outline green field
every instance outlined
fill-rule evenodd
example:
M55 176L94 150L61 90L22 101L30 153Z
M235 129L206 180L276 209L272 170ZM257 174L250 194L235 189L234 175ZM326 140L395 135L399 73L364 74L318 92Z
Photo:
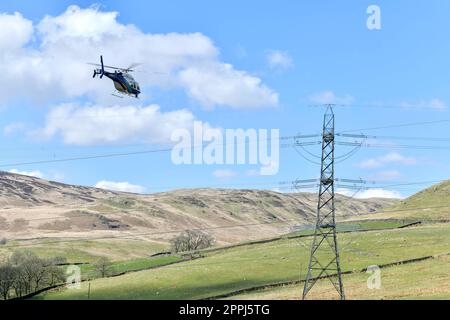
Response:
M94 262L100 257L105 257L113 261L118 261L131 260L150 256L155 253L167 250L167 244L141 240L114 239L96 240L83 240L63 239L59 240L51 239L45 240L34 240L33 242L27 241L10 241L5 245L0 245L0 259L4 259L16 250L29 250L41 257L48 258L58 256L66 258L69 263L90 263Z
M353 221L337 223L336 228L337 232L344 232L367 231L376 230L391 229L398 228L406 225L412 223L419 221L420 220L414 220L392 219L387 219L383 220L379 219L380 220L371 220ZM310 228L293 233L289 235L310 235L314 233L314 228L308 227Z
M435 221L441 220L450 221L450 179L417 193L410 197L401 201L389 208L385 208L375 216L378 218L390 218L413 219Z
M172 255L167 256L163 256L147 258L142 258L130 260L123 261L113 262L108 266L107 272L108 276L112 276L120 274L125 273L148 269L154 268L162 266L168 265L179 262L184 260L180 256ZM80 266L82 279L85 280L99 278L100 276L99 272L96 268L94 264L84 264Z
M286 239L260 244L254 244L205 253L205 258L179 263L156 269L136 272L116 277L99 279L91 281L91 299L199 299L231 293L237 290L279 282L293 281L303 278L306 270L311 237L296 239ZM340 234L339 239L342 251L341 256L343 271L358 271L370 265L381 265L397 261L450 252L450 225L431 225L413 228ZM87 283L83 283L80 289L65 289L51 292L37 296L36 299L85 299L87 295ZM412 284L409 289L415 290Z
M363 300L372 299L450 299L450 261L450 256L443 256L428 260L409 264L389 267L381 270L381 286L378 290L374 288L368 289L367 282L369 275L365 273L360 273L343 276L346 298ZM285 300L300 299L300 295L303 289L303 285L288 285L281 287L264 289L229 297L228 299L257 300ZM331 299L336 298L336 294L329 290L329 280L320 280L310 293L307 299Z

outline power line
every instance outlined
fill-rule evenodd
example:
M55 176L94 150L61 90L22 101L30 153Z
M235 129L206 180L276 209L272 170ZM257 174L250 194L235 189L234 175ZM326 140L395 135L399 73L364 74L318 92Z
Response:
M363 187L366 188L384 188L388 187L405 186L419 185L426 184L432 184L444 182L448 181L450 179L444 179L440 180L430 180L426 181L408 182L401 182L393 184L381 185L380 185L373 187ZM372 182L370 182L368 183L375 184L379 182L374 181Z
M442 111L446 111L449 109L446 107L438 107L430 105L425 104L419 105L414 105L402 104L398 105L394 104L333 104L333 107L352 108L356 108L379 109L381 108L386 109L401 109L405 110L410 109L424 109L429 111L432 110L442 112ZM308 105L311 107L317 107L320 105Z
M415 126L428 125L442 123L449 123L450 119L442 119L444 120L429 121L417 122L407 123L395 125L389 125L385 126L373 127L358 129L347 130L341 131L337 134L353 132L360 132L373 130L386 129L393 128L408 127Z
M169 147L171 148L164 148L158 149L129 152L113 153L101 154L82 156L78 156L65 158L53 159L42 160L23 162L0 164L0 167L25 166L25 165L42 164L50 163L67 162L74 161L95 159L104 158L109 158L127 156L137 155L158 153L165 152L170 152L176 150L184 150L184 148ZM192 146L188 149L204 148L203 144L201 145ZM286 136L284 137L280 137L280 140L287 140L295 137ZM250 143L247 139L243 142L239 143L233 143L234 144L248 144ZM305 145L316 144L318 142L306 142ZM232 143L222 143L223 144L216 144L219 146L225 146ZM282 148L291 146L287 144L279 146ZM270 141L271 137L266 139L262 139L265 141Z
M107 158L159 153L166 152L170 152L174 150L181 150L182 148L170 147L166 148L128 152L111 153L69 157L65 158L18 162L0 164L0 167L24 166L29 165L55 163ZM354 146L356 150L361 147L388 148L401 148L433 150L450 150L450 146L427 146L405 145L375 144L349 142L343 141L345 142L335 142L338 144L348 146ZM367 128L363 129L348 130L335 134L338 136L344 136L344 133L362 131L401 127L450 122L450 120L437 120L439 121L421 122L414 123L388 126ZM280 145L281 148L301 146L301 147L320 144L320 141L309 141L301 143L285 144ZM280 140L290 140L290 139L315 137L319 135L315 134L313 135L308 135L286 136L280 137ZM450 139L444 138L426 138L430 141L450 141ZM200 148L204 148L203 144L196 146L192 146L191 149ZM306 160L316 164L318 163L302 156ZM346 155L352 156L355 152L350 152ZM416 137L411 137L410 140L419 139ZM396 138L408 139L408 137L398 137ZM224 146L228 143L221 144L218 146ZM247 140L243 143L250 144ZM269 137L267 141L272 140ZM426 140L424 137L422 140Z
M417 137L411 136L413 137L399 136L390 136L370 135L362 135L362 138L363 137L367 139L381 139L402 140L410 140L431 141L441 142L446 141L450 141L450 138L440 137L439 138L433 137ZM335 134L338 136L352 138L361 138L361 136L361 135L347 134L343 133L345 134Z
M336 144L346 146L358 146L370 148L381 148L402 149L410 149L431 150L450 150L450 146L441 146L419 145L409 145L387 144L365 143L345 142L341 141L337 141Z

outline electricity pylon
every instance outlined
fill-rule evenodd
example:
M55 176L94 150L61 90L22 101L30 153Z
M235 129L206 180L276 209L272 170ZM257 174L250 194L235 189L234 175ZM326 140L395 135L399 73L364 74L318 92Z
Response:
M339 252L337 243L335 213L334 166L334 150L335 138L333 105L327 105L327 109L324 117L322 137L322 147L321 170L317 211L317 217L313 242L312 244L309 265L302 297L304 299L315 284L319 279L325 277L331 280L332 284L338 292L341 300L345 299L341 273Z

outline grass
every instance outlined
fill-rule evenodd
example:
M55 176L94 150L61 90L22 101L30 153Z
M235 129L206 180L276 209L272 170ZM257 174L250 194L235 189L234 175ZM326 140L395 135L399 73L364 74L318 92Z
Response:
M373 299L450 299L450 275L447 270L450 270L450 256L443 256L437 258L410 264L399 265L381 269L381 287L378 289L369 289L367 285L369 274L361 273L342 276L345 288L346 299L358 299L362 300ZM289 285L282 287L265 289L230 297L229 299L256 300L286 300L299 299L304 285ZM329 289L329 280L320 280L310 293L307 299L337 299L337 294Z
M284 239L268 243L243 246L207 253L205 258L180 263L152 270L141 271L112 278L91 281L91 299L199 299L228 293L241 289L278 282L291 281L303 278L306 271L311 238L300 239ZM360 270L370 265L380 265L396 261L437 254L450 251L450 227L446 225L433 225L406 229L375 231L360 233L339 234L339 242L342 250L341 257L343 270ZM80 289L62 290L50 292L36 297L38 299L86 299L87 284L83 283Z
M69 263L93 263L100 257L106 257L113 261L133 260L148 256L157 252L165 251L169 248L167 243L141 240L114 239L94 240L82 240L80 241L68 239L54 240L56 239L42 239L44 240L26 241L10 241L5 245L0 245L0 260L5 258L11 254L14 250L30 250L41 257L48 258L58 256L65 257ZM340 223L336 226L339 232L396 228L410 222L403 220L368 220L366 221L356 221ZM305 235L313 234L313 229L310 228L289 234L288 236Z
M376 218L398 218L426 220L434 221L439 220L450 220L450 179L439 184L437 184L395 204L391 207L383 209L381 213L376 214ZM423 209L417 209L419 208L425 208Z
M347 222L337 223L336 228L337 232L365 231L377 230L398 228L412 222L418 221L416 220L390 219L386 219L384 220L371 220L351 221ZM310 235L314 233L314 228L308 227L308 228L289 234L294 236L297 235Z
M42 257L46 258L58 256L65 257L69 263L93 263L100 257L105 257L113 261L120 261L145 257L150 255L167 249L167 244L152 241L119 239L89 240L75 240L65 239L59 240L50 239L31 242L27 241L9 241L6 245L0 246L0 259L4 259L16 250L30 250Z
M183 258L173 255L166 256L162 256L149 258L142 258L117 262L113 262L108 268L108 275L116 275L124 273L148 269L167 265L182 261L183 261ZM96 268L94 264L86 264L80 266L82 279L92 279L99 278L100 275Z

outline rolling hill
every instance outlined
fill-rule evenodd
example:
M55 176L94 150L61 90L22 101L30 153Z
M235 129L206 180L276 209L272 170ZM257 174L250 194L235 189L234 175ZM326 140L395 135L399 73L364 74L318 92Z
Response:
M91 280L91 296L96 299L199 299L219 297L289 299L298 298L301 286L298 281L303 278L309 255L311 237L307 234L299 239L294 232L288 237L276 237L293 231L293 226L308 225L314 222L316 195L307 193L280 193L266 190L188 189L145 195L109 191L88 187L69 185L16 174L2 173L0 177L2 188L0 200L4 207L0 211L0 237L8 235L9 243L0 247L0 257L19 248L30 248L41 256L63 255L69 262L84 262L85 277L89 278L93 264L100 255L114 260L114 268L126 271L124 275ZM448 283L431 292L425 285L432 282L435 288L444 278L440 268L448 265L447 253L450 253L448 224L443 223L403 228L399 221L414 219L431 220L447 216L449 181L432 187L401 201L382 199L357 200L338 195L338 219L345 222L339 224L339 231L353 230L358 232L340 233L341 259L350 298L401 298L447 296ZM204 228L218 240L218 246L201 254L193 260L182 255L173 255L150 257L151 253L167 250L168 240L182 230ZM375 265L386 266L386 286L384 291L370 292L364 289L366 278L364 267ZM87 283L83 283L80 292L60 289L43 293L36 299L85 299ZM329 288L320 283L314 298L331 298ZM425 267L433 271L423 283L416 282L417 276ZM401 261L421 261L404 267ZM389 218L400 219L395 221L368 220ZM256 242L247 241L272 237L273 239ZM267 286L273 289L263 290L257 289Z
M311 237L300 239L280 239L272 242L251 244L204 253L202 258L186 261L154 269L138 271L115 277L97 279L82 283L79 291L62 288L34 297L36 299L86 299L89 284L91 299L201 299L230 297L240 299L298 299L301 292L300 280L305 278L310 250ZM435 297L439 295L445 298L449 298L450 278L448 271L450 247L450 230L447 225L442 224L400 229L380 230L351 234L340 234L342 269L346 273L344 285L349 299L402 299ZM368 290L367 285L368 275L364 269L373 265L382 267L382 290ZM311 297L318 299L337 299L337 294L328 279L323 279L314 290ZM254 290L261 287L268 287L267 290Z
M407 219L440 222L445 222L450 221L450 180L447 180L432 186L419 192L408 198L397 202L390 207L386 208L376 215L379 218Z
M280 193L266 190L188 189L145 195L109 191L91 187L70 185L12 173L0 172L0 237L22 240L31 239L77 238L88 239L111 235L139 235L139 238L164 243L180 230L200 228L210 228L210 232L223 244L275 236L289 232L294 225L310 224L315 222L316 195L309 193ZM337 196L337 214L340 219L354 217L362 213L367 214L393 204L397 201L386 199L375 199L359 200L341 196Z

